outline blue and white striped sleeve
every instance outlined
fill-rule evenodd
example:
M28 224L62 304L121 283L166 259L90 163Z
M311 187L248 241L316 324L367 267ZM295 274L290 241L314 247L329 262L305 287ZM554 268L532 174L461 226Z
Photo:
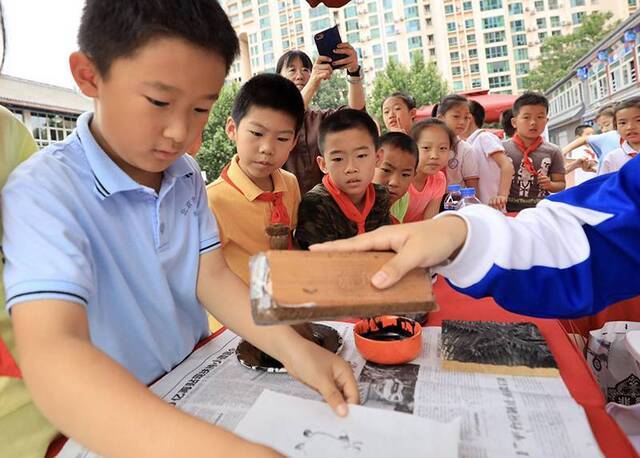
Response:
M601 176L544 200L534 209L523 210L516 218L509 218L484 205L470 206L456 213L467 221L468 237L460 253L452 263L434 270L446 277L454 288L473 297L493 296L497 303L512 312L539 317L570 318L594 314L611 304L640 294L640 170L640 158L636 158L625 165L620 172Z

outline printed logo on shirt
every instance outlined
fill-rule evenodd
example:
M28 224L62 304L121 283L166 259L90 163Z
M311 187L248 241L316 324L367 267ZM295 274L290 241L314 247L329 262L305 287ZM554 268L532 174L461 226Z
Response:
M181 215L187 216L194 206L195 206L196 198L197 197L193 196L184 204L184 206L180 211Z

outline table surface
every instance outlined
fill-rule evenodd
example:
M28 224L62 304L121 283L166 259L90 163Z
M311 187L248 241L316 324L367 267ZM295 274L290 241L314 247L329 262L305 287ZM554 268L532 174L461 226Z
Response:
M478 300L458 293L440 277L434 287L434 293L441 310L430 314L427 326L440 326L443 319L510 322L527 321L535 323L545 338L558 364L562 378L572 396L584 409L595 437L603 453L608 457L636 457L637 455L626 436L611 417L605 412L605 400L582 354L572 343L558 320L533 318L508 312L500 307L490 298Z

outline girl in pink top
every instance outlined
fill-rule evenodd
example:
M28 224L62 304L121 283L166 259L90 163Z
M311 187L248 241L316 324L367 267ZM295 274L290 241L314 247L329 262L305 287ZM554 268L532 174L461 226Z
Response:
M419 221L431 218L437 214L443 197L445 193L447 184L446 176L442 169L446 167L451 149L455 146L456 136L443 122L437 119L431 118L415 124L412 130L412 136L418 146L419 154L419 161L416 176L408 191L409 197L409 205L403 221L405 223Z

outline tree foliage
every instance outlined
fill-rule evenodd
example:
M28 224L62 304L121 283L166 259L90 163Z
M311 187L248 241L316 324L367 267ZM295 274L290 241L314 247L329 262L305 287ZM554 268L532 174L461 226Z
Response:
M386 97L395 92L404 92L414 97L417 107L437 102L447 94L449 90L447 83L440 74L434 61L425 62L420 53L413 60L411 66L408 68L391 60L383 71L378 73L374 79L372 91L367 101L367 110L381 122L382 118L381 113L382 103Z
M236 82L224 85L217 102L210 113L208 122L203 132L203 140L202 145L196 157L196 159L201 169L206 172L208 181L212 181L218 177L222 169L229 161L235 152L235 146L233 142L228 139L225 130L226 120L230 115L235 97L239 89L239 84Z
M530 71L525 81L525 86L528 90L532 90L544 92L549 89L552 85L565 76L572 66L588 52L618 24L606 24L612 16L611 12L603 13L595 12L584 16L582 24L569 34L552 36L545 39L542 45L537 67Z
M313 108L318 108L323 110L328 109L335 109L341 106L348 104L348 84L344 75L343 76L344 71L338 71L332 75L331 79L322 83L312 102ZM335 74L339 72L341 74Z

